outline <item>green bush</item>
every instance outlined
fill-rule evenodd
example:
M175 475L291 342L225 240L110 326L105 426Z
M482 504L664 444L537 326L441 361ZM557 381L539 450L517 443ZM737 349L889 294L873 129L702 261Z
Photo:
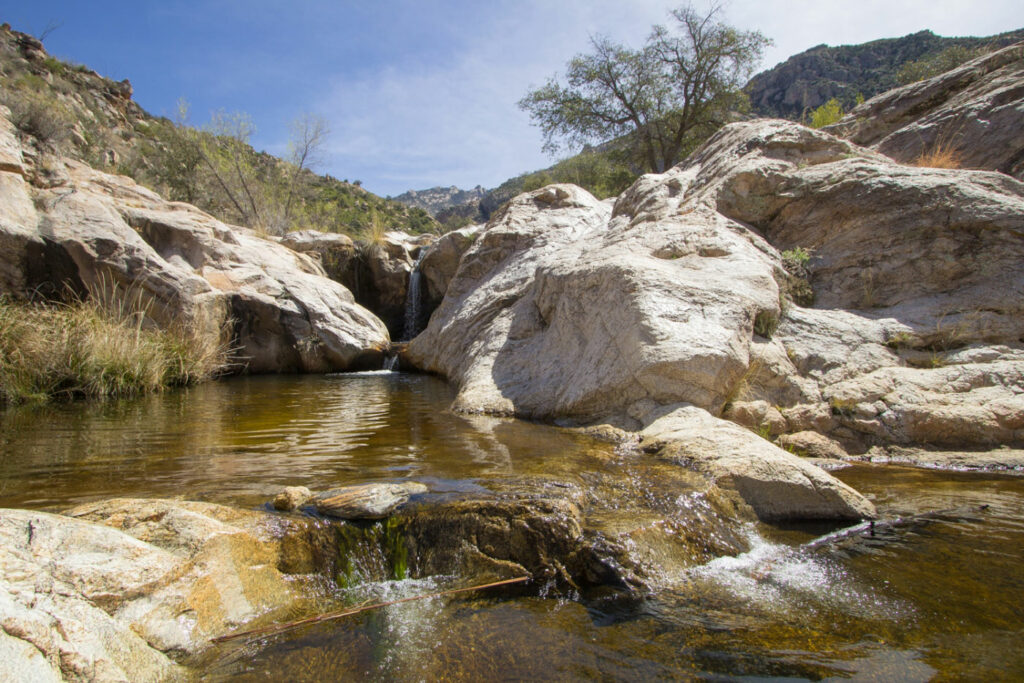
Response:
M837 122L843 117L844 113L842 106L836 98L833 98L813 111L811 115L810 127L815 128L820 128Z
M11 111L11 123L23 134L34 138L41 143L57 147L67 140L75 123L75 119L71 112L58 100L46 91L36 91L20 89L3 89L2 101Z

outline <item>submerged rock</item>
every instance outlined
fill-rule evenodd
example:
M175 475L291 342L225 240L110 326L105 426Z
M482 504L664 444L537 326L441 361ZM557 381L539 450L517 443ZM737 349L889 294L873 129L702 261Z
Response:
M313 499L318 513L342 519L378 519L386 516L397 507L408 501L409 496L426 492L428 487L417 482L369 484L339 488L319 494Z

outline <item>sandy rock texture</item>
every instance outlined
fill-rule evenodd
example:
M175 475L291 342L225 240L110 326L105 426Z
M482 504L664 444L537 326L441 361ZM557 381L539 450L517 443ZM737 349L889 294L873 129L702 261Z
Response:
M206 503L158 500L117 499L78 507L64 515L22 510L0 510L0 651L12 655L0 657L0 678L7 680L66 680L121 681L178 679L186 673L174 660L208 648L208 640L264 616L284 613L300 595L299 585L276 568L282 557L280 518Z
M99 172L71 159L45 158L28 167L6 116L0 116L0 291L14 296L92 294L141 308L158 325L188 324L202 335L237 346L239 359L251 372L318 371L377 365L390 340L383 323L356 303L348 290L325 277L323 269L309 258L243 228L227 226L190 205L166 201L128 178ZM40 165L46 163L46 175L41 174Z

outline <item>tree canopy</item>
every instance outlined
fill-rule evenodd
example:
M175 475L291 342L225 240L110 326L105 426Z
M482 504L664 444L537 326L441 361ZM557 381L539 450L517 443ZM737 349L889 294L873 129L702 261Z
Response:
M704 15L687 5L672 11L674 27L654 26L644 46L634 50L603 37L591 37L593 52L576 56L568 63L563 85L556 76L521 99L519 104L543 131L546 151L555 152L564 147L572 149L626 135L632 135L633 163L646 170L660 172L678 162L683 155L726 121L729 112L744 108L747 103L741 88L756 67L769 40L757 31L741 31L719 21L720 7L714 6Z

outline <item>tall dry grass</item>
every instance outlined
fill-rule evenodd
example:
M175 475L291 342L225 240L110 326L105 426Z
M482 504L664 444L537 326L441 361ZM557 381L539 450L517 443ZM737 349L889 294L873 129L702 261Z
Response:
M0 297L0 404L13 404L79 397L122 397L157 391L172 386L191 384L205 380L224 371L228 366L229 350L215 341L202 338L180 325L168 329L146 329L142 312L118 308L110 309L91 299L65 304L19 303Z
M962 168L962 153L953 146L945 143L939 142L934 145L932 149L921 154L918 158L914 160L913 165L920 167L925 167L947 169L958 169Z

